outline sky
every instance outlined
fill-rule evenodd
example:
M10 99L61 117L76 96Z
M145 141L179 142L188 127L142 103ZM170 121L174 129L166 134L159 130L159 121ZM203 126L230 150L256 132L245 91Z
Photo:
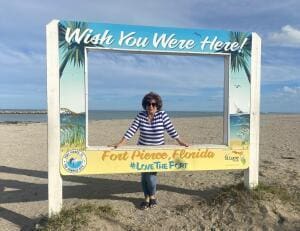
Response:
M101 107L107 109L136 110L141 109L141 102L144 95L151 91L159 93L163 100L163 109L175 111L223 111L223 102L224 98L223 94L224 82L224 56L188 56L136 54L97 52L89 52L88 58L89 94L89 108L94 109ZM106 97L98 97L103 94Z
M25 1L2 0L0 11L0 109L47 109L46 74L46 24L53 19L152 26L227 30L236 31L255 32L262 38L261 107L261 112L300 112L300 2L296 0L276 1L278 0L227 1L175 0L163 0L141 1L137 0L83 1L58 1L54 0L48 1L29 0ZM89 54L89 71L91 79L89 106L96 109L107 109L108 105L114 105L112 109L133 109L129 106L140 104L140 97L129 97L132 91L128 91L129 84L137 83L135 76L141 75L145 76L145 81L138 82L141 97L148 90L147 86L155 89L156 83L168 110L178 109L177 105L184 110L190 110L194 107L193 100L198 99L199 110L222 110L223 98L223 81L220 77L223 71L220 59L201 57L188 58L168 57L152 57L108 54L105 59L106 65L102 65L102 75L97 77L99 72L97 67L102 54ZM179 77L172 82L172 87L163 87L167 76L179 74L179 69L188 76L186 80L192 82L193 90L188 87ZM124 67L118 70L110 68L109 61ZM127 96L131 100L121 101L122 94ZM195 80L197 72L202 74L200 80ZM109 86L100 91L96 85ZM115 70L114 80L108 76ZM131 79L131 81L121 82L122 78ZM140 68L134 68L138 63Z

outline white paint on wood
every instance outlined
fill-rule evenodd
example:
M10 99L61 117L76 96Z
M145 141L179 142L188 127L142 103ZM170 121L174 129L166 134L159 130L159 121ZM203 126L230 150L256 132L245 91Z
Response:
M230 56L224 56L224 96L223 121L223 144L227 146L229 145L229 140L228 142L229 135L229 131L228 127L229 123L229 81L230 63Z
M85 90L85 108L86 118L85 124L86 132L85 136L86 138L85 143L85 147L88 148L89 146L89 135L88 137L89 131L89 116L88 99L88 80L88 50L86 47L84 50L85 59L84 66L84 72Z
M244 185L249 188L254 188L258 185L259 169L259 131L260 125L259 121L260 117L260 89L261 67L261 39L256 33L252 33L252 44L251 67L251 86L250 119L250 148L249 165L249 169L244 171Z
M62 180L59 169L60 167L60 128L59 81L59 54L58 31L58 20L54 20L47 25L47 92L48 114L48 192L49 216L60 212L62 207ZM248 188L252 188L258 185L259 148L259 125L260 103L261 47L261 40L257 34L253 32L252 37L251 74L251 92L250 115L250 146L249 169L245 170L244 179L244 183ZM228 145L229 131L229 88L230 56L224 55L224 123L223 127L224 133L224 145ZM87 66L87 50L85 50L85 65L86 111L87 115L86 119L88 120L88 81L87 77L88 73ZM151 51L155 54L178 54L175 52L163 52ZM86 121L86 142L88 142L88 121ZM199 55L198 53L188 52L181 55ZM140 53L138 52L128 51L130 53ZM144 51L141 53L149 53Z
M58 20L52 20L46 27L47 53L47 94L48 116L48 208L49 216L59 213L62 207L62 179L60 173L60 124L59 117L60 119L59 92L59 58L58 35Z

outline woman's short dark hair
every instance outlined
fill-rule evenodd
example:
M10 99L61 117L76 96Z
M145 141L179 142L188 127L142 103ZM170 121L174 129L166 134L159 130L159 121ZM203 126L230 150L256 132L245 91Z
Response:
M144 109L145 110L146 110L147 104L151 102L151 100L155 100L155 101L157 105L157 109L158 111L161 110L162 106L162 100L160 96L156 93L152 92L149 92L149 93L145 95L142 101L142 105Z

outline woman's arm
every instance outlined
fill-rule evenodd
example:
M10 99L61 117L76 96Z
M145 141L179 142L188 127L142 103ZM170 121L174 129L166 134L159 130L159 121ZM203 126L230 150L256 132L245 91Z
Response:
M183 146L188 147L188 144L187 144L179 138L179 136L172 123L169 117L166 112L164 112L162 117L164 126L170 136L177 141L179 145Z
M179 137L179 136L172 123L167 113L163 111L162 114L162 119L164 127L169 135L174 139L180 138Z
M127 143L127 139L128 140L135 134L138 129L140 124L139 121L139 115L137 115L137 116L131 125L128 129L125 134L122 138L117 144L109 145L111 147L117 148Z

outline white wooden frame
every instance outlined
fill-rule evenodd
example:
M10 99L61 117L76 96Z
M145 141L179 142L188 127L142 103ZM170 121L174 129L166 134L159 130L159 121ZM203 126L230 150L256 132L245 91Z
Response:
M98 150L111 150L112 148L105 146L90 146L88 142L89 141L88 136L89 132L88 131L89 128L88 123L88 84L88 52L92 50L94 51L98 51L102 50L110 52L116 51L129 53L134 54L150 54L163 55L167 55L188 56L186 55L195 56L205 56L203 55L212 56L213 54L200 54L195 52L191 52L184 54L177 52L172 52L144 51L142 52L138 51L134 51L122 49L93 48L86 47L84 51L85 55L85 66L84 70L85 76L85 109L87 117L86 122L86 145L87 149ZM229 128L228 130L229 122L229 105L228 101L229 93L229 87L230 55L222 53L218 53L213 55L214 56L220 56L224 57L224 90L223 95L224 93L223 104L223 144L219 145L205 145L205 147L224 148L229 146ZM129 146L124 146L119 149L123 150L131 149L153 149L153 147L140 147L137 145L131 145ZM165 145L164 144L165 148L176 147L175 145ZM193 147L201 148L203 145L193 145Z
M58 20L54 20L46 26L47 31L47 93L48 115L48 208L49 216L57 213L61 211L62 205L62 180L59 169L60 167L60 121L59 116L60 112L59 101L59 68L58 29Z
M46 26L47 32L47 92L48 114L48 193L49 217L60 212L62 207L62 180L59 169L60 165L60 124L59 117L60 113L59 104L59 65L58 32L58 20L54 20ZM252 44L251 67L251 95L250 118L250 159L249 168L244 171L244 183L247 188L255 188L258 184L259 149L259 124L260 102L260 87L261 47L261 39L256 33L252 33ZM228 131L228 121L224 121L224 143L228 144ZM228 68L230 61L230 57L225 57L224 66L225 64L225 82L229 72ZM224 103L224 114L228 114L228 103ZM224 88L224 100L228 98L228 89ZM224 82L225 86L229 84Z
M248 188L254 188L258 185L259 169L259 146L260 116L260 92L261 70L261 39L256 33L252 33L252 44L251 67L251 88L250 111L250 153L249 168L244 171L244 185Z

